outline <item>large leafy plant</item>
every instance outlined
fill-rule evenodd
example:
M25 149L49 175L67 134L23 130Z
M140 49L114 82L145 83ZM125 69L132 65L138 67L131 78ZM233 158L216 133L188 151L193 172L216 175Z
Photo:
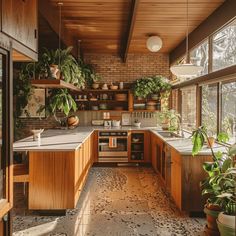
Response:
M51 90L49 95L47 99L46 110L47 113L56 117L57 112L61 112L63 114L67 117L71 111L75 111L77 110L77 106L76 103L71 95L68 91L67 89L54 89L52 90Z
M136 97L145 98L150 94L152 93L152 89L153 83L151 78L142 78L137 80L134 86L134 94Z
M158 76L153 76L151 77L144 77L140 79L138 79L134 85L133 92L134 90L134 95L137 97L146 98L148 95L153 94L158 94L163 91L170 90L171 86L168 82L168 79L164 78L166 77Z
M226 152L219 151L215 153L213 149L211 148L213 162L206 162L203 164L203 168L208 175L208 176L205 180L201 182L202 195L207 196L207 202L210 204L218 205L224 210L231 213L235 214L235 202L236 198L234 190L235 188L235 176L236 172L234 158L236 154L236 144L226 149ZM192 152L193 155L197 155L202 148L205 142L209 139L206 128L202 126L193 131L192 138L193 145ZM228 139L228 135L224 133L220 133L217 138L219 142L226 142Z
M34 78L43 78L52 79L52 76L50 68L51 65L57 65L60 71L60 78L67 82L72 84L80 88L85 86L85 79L82 73L82 71L81 67L77 61L73 56L71 53L72 47L69 47L65 49L49 50L45 48L44 47L43 53L39 55L39 59L38 62L34 63L29 63L27 67L28 71L29 77Z

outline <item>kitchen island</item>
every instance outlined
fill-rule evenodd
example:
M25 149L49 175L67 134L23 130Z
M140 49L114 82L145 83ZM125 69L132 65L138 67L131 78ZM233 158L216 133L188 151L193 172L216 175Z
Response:
M191 157L192 144L190 139L186 137L164 137L156 127L146 127L142 128L132 127L111 128L109 129L101 127L79 127L72 130L47 130L42 133L40 141L33 141L33 137L29 137L14 143L14 151L19 152L28 152L29 160L29 194L28 205L29 209L38 210L58 210L75 208L81 192L85 183L89 170L93 163L98 161L98 132L106 130L119 131L127 131L129 134L133 132L144 132L149 134L145 143L146 149L151 151L147 153L151 158L145 159L146 163L150 163L163 180L167 187L169 182L170 191L177 205L181 210L188 211L198 211L201 204L200 197L200 189L196 187L196 183L203 179L205 176L201 167L203 162L211 159L211 154L210 149L204 147L197 157ZM189 196L196 198L198 195L198 200L190 199L185 199ZM218 145L214 150L222 150L222 146ZM194 203L194 207L189 205L189 200ZM184 186L189 186L187 190ZM166 151L169 146L169 152Z

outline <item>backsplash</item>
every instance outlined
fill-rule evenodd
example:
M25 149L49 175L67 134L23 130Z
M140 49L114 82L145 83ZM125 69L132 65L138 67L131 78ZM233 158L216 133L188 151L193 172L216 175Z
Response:
M21 138L31 135L30 130L39 128L50 129L58 127L58 123L56 121L54 117L50 117L42 119L30 118L22 118L21 120L23 127L20 137ZM131 119L132 125L134 121L136 118L140 122L142 127L153 127L157 125L156 117L155 112L140 112L136 111L131 113ZM92 119L93 120L99 120L103 119L103 112L99 111L79 111L75 113L74 114L78 116L80 120L80 122L79 126L91 126ZM121 118L122 112L118 111L110 111L110 119L113 120L121 120ZM60 114L57 116L60 117Z

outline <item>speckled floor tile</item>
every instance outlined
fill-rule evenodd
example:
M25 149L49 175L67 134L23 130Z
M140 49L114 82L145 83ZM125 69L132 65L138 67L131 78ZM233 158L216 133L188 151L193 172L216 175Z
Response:
M34 212L27 211L22 202L16 199L13 221L13 236L20 236L28 235L37 236L46 235L87 236L105 236L109 235L114 236L191 236L196 236L203 235L203 230L206 219L198 218L191 218L179 212L175 205L171 199L170 194L166 191L158 177L151 168L145 167L93 167L90 172L89 176L76 208L72 210L68 210L65 216L55 217L45 217L39 216ZM20 193L18 193L16 198L20 198Z

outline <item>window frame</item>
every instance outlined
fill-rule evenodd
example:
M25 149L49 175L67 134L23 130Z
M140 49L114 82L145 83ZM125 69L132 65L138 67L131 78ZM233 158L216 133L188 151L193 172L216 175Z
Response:
M189 78L188 80L190 81L201 77L204 76L206 76L213 72L214 73L214 72L218 72L225 69L236 66L236 63L222 68L218 70L215 70L213 71L213 39L214 35L215 35L225 28L229 26L232 22L236 21L236 16L235 16L225 24L212 33L188 50L187 55L186 52L179 57L172 63L171 62L171 66L175 65L180 61L185 58L190 58L190 55L192 51L201 45L204 41L208 41L208 73L203 75L199 75L193 78ZM186 82L184 81L183 81L179 80L179 84ZM173 76L171 72L171 79L173 79Z
M212 86L216 85L217 87L217 132L216 136L217 135L221 132L222 132L222 85L229 83L236 82L236 77L233 75L234 78L232 78L232 76L230 76L231 78L226 79L221 81L217 81L210 83L206 83L206 82L200 85L200 105L199 103L200 108L199 113L200 121L200 125L202 125L202 88L203 86L207 86L211 85ZM229 143L224 143L227 145L229 145Z
M209 65L211 62L211 70L210 74L212 72L216 72L236 65L236 63L231 65L226 66L216 70L213 70L213 40L214 36L218 34L221 31L225 29L229 26L235 21L235 25L236 23L236 17L234 17L214 32L208 36L210 40L211 45L210 43L209 45L211 48L211 55L208 56L211 56L211 60L208 61Z

